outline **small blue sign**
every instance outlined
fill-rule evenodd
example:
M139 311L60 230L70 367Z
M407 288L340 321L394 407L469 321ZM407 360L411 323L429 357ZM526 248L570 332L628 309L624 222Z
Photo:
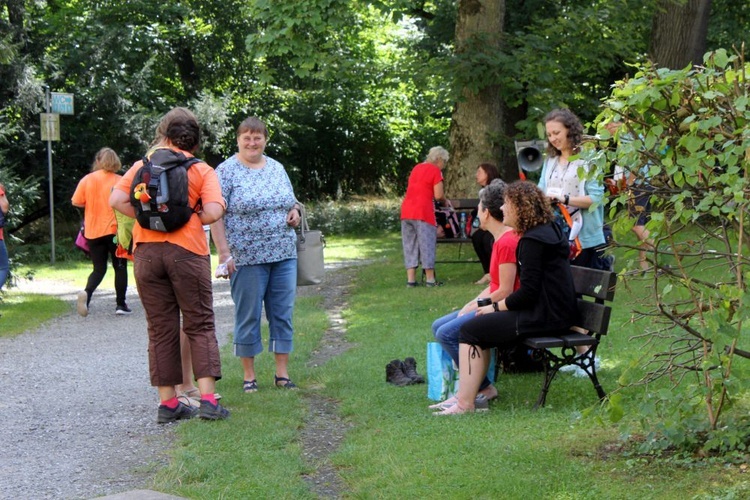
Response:
M51 95L51 113L55 113L65 115L74 115L74 98L73 94L52 92Z

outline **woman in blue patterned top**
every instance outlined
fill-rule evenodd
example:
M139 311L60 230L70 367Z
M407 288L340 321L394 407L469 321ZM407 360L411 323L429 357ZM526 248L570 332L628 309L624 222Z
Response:
M300 213L290 180L283 166L275 160L264 155L269 133L264 122L252 116L241 123L237 131L238 152L216 168L227 208L223 219L212 225L213 240L218 250L220 263L226 264L230 279L231 292L235 307L234 352L241 360L244 372L243 389L247 394L258 390L253 358L263 351L261 336L261 314L264 306L269 324L270 335L268 350L275 355L276 370L274 382L277 387L292 389L297 387L290 379L287 366L293 338L292 315L295 299L297 263L295 227L300 224Z

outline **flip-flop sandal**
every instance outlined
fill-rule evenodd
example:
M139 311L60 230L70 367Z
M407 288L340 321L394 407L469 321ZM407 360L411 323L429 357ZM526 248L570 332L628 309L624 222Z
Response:
M255 379L254 379L250 381L245 380L244 382L243 380L243 391L246 393L250 393L257 392L258 388L257 383Z
M200 400L201 396L200 390L196 387L193 388L187 391L182 392L182 395L195 399Z
M274 378L276 387L287 389L296 389L298 388L289 378L279 377L275 375ZM286 382L282 384L278 382Z
M201 395L200 390L196 387L194 387L194 388L187 391L182 392L181 396L186 396L193 399L199 400L201 399ZM215 399L219 400L223 397L218 393L215 393L214 395Z

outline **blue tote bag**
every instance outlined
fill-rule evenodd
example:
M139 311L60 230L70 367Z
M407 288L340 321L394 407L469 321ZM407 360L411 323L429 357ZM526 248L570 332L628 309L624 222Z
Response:
M443 401L451 397L458 391L459 383L459 376L458 371L449 355L444 350L440 344L436 342L429 342L427 345L427 372L428 398L434 401ZM496 348L490 349L490 364L488 370L487 377L492 381L494 381L496 365Z

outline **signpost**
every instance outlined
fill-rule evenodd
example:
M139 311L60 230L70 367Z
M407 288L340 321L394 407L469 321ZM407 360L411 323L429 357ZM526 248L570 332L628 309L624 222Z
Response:
M53 175L52 164L52 150L51 141L60 141L60 123L59 118L60 114L69 115L74 115L74 98L73 94L50 92L49 86L45 86L45 105L46 113L40 113L41 141L47 141L48 157L49 191L50 219L51 259L51 263L55 264L55 243L54 210Z

